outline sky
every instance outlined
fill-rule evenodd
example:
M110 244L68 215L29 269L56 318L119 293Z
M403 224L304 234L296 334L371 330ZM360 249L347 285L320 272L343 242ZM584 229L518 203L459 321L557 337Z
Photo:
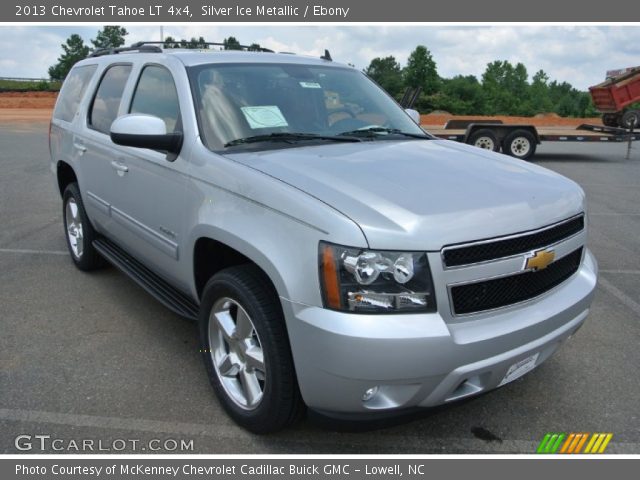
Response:
M604 80L605 71L640 65L640 26L524 26L520 25L466 26L385 25L293 26L264 25L256 26L218 25L163 25L164 35L179 38L204 37L207 41L218 42L229 36L234 36L243 44L257 43L270 49L320 57L327 48L335 61L352 64L361 69L365 68L373 58L392 55L404 66L411 51L418 45L425 45L432 53L441 77L449 78L458 75L474 75L480 78L488 62L496 60L507 60L514 63L521 62L526 66L530 77L541 68L554 80L566 81L582 91ZM69 25L65 26L0 26L0 77L47 77L47 67L55 63L62 50L60 45L73 33L77 33L88 43L102 26ZM127 44L142 40L160 40L160 25L125 25L128 31Z

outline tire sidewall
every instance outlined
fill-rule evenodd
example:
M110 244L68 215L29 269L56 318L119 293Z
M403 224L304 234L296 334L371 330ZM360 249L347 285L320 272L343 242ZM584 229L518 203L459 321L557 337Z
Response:
M88 238L86 234L88 231L88 219L86 215L77 184L73 183L68 185L63 194L63 223L66 243L72 260L78 266L82 268L89 249L87 243ZM67 227L67 205L70 199L74 199L78 210L78 214L82 223L83 235L82 241L83 251L82 255L78 258L74 253L70 243Z
M621 126L626 129L630 129L632 121L635 116L635 121L634 130L640 127L640 111L628 111L623 114L620 121Z
M485 148L476 146L476 142L481 138L485 138L490 139L493 143L493 149L484 149L495 152L499 152L500 146L497 138L494 133L487 129L482 129L478 130L471 135L469 143L477 148Z
M77 268L83 271L90 271L104 267L107 264L93 246L93 242L98 236L93 227L85 210L80 191L77 182L72 182L65 189L62 196L63 224L65 239L71 258ZM78 258L74 254L69 241L66 222L67 218L66 209L68 201L72 196L76 203L83 230L83 254Z
M277 353L272 345L270 332L267 326L262 310L254 298L237 285L233 278L222 272L212 278L205 288L198 319L201 342L201 351L209 379L222 406L233 419L244 427L254 431L255 426L263 422L264 418L269 415L279 395L280 375L277 368L279 361L275 357ZM235 403L228 395L220 380L212 361L209 339L209 323L212 309L217 300L223 297L228 297L238 302L250 317L260 340L263 352L266 373L262 400L256 408L250 410L244 409Z
M528 160L535 153L536 147L536 141L534 136L529 132L525 130L519 130L513 132L505 137L503 147L503 153L504 153L514 158L522 160ZM525 138L529 143L529 149L527 154L521 156L515 154L512 150L512 145L518 138Z

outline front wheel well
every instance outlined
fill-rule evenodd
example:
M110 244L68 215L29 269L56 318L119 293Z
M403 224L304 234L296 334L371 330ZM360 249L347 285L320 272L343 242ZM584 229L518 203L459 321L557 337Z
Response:
M59 161L57 164L57 178L60 194L63 195L65 190L70 183L77 182L77 177L72 167L67 163L63 161Z
M200 238L195 242L193 259L194 277L198 298L201 299L204 288L209 279L218 272L229 267L250 264L255 265L262 273L266 281L268 281L274 292L278 292L267 274L252 260L238 251L223 243L209 238Z

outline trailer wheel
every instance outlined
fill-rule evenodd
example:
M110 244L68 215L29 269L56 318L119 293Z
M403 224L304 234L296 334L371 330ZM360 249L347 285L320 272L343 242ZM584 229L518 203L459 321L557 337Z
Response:
M480 129L473 133L468 139L468 143L476 147L494 151L494 152L498 152L500 149L500 145L494 132L488 129Z
M623 114L620 120L620 126L627 129L640 127L640 111L636 110L629 110Z
M503 153L522 160L528 160L535 152L537 144L536 140L533 134L526 130L516 130L505 136L503 143Z
M619 115L615 113L606 113L602 115L602 121L605 126L614 127L618 127Z

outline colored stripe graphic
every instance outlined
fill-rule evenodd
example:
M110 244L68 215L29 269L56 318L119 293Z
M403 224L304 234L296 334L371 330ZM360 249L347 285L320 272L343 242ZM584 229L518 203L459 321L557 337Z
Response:
M550 432L545 435L537 448L536 453L541 454L553 454L557 453L564 454L577 454L581 453L592 454L602 454L606 449L613 436L613 433L571 433L567 434Z
M566 435L563 433L547 433L537 449L537 453L551 454L556 453Z
M598 433L593 435L587 446L584 453L590 454L603 453L608 445L612 437L612 433Z

